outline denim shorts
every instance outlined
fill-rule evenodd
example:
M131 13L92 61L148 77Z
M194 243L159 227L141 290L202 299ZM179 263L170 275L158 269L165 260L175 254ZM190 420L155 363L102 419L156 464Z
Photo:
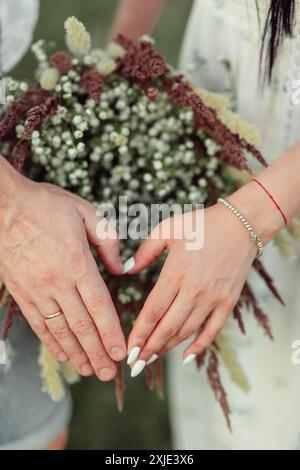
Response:
M49 396L41 390L42 385L40 377L39 366L37 362L39 346L39 342L23 318L16 317L9 333L8 345L8 359L6 365L0 365L0 450L31 450L42 449L58 435L69 423L71 415L71 401L70 394L67 388L65 398L60 402L53 402ZM0 327L5 316L5 311L0 308Z

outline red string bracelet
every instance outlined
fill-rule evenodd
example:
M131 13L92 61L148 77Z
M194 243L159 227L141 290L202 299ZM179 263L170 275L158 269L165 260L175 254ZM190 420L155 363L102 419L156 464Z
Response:
M261 182L254 178L252 181L256 182L265 192L273 202L280 213L284 221L285 225L287 225L287 220L282 210L274 198L270 193L264 186Z

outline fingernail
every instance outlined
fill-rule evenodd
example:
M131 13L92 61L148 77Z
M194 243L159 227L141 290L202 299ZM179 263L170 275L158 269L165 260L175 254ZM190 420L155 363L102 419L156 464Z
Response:
M125 261L123 265L123 274L125 274L131 270L135 265L135 261L134 257L131 257Z
M196 358L196 354L190 354L184 359L182 364L185 365L189 364L191 362Z
M101 380L106 381L112 380L114 378L115 374L114 370L108 368L104 368L100 370L99 375Z
M132 348L128 356L127 363L129 365L131 365L137 358L140 353L141 349L140 347L136 347Z
M90 364L87 363L80 366L80 373L83 375L88 376L93 374L93 370Z
M125 349L118 347L113 347L110 352L111 352L112 359L114 359L116 361L120 361L124 359L126 355L126 353Z
M131 371L131 377L135 377L139 375L143 370L146 364L146 361L142 360L138 360L133 367Z
M68 361L68 357L64 352L60 352L58 355L58 359L60 362L64 362Z
M147 365L149 365L155 361L156 361L156 360L159 356L157 354L153 354L147 362Z

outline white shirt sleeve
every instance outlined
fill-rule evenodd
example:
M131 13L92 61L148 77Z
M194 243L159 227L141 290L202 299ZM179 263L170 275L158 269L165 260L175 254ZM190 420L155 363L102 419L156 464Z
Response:
M32 41L33 32L38 18L39 8L38 0L0 0L0 58L1 72L5 73L12 69L20 60L27 51Z

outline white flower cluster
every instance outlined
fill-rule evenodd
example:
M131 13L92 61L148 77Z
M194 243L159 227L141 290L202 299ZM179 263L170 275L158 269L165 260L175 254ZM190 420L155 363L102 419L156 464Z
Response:
M6 91L7 93L5 99L5 103L4 109L6 106L6 108L17 99L27 90L28 86L26 82L15 80L10 77L7 77L3 80L5 80L6 86Z
M79 57L73 58L71 70L65 75L60 76L49 70L50 65L45 52L45 44L41 40L32 47L39 63L39 70L43 69L40 79L45 88L53 89L53 94L61 100L61 104L52 117L46 119L40 129L33 132L31 142L34 162L41 166L48 181L70 190L89 200L93 203L108 202L116 206L120 195L127 196L128 203L159 203L178 204L205 203L208 197L211 185L224 189L225 180L221 175L220 165L215 155L221 148L204 133L200 131L195 134L193 111L179 107L170 101L165 91L161 89L157 100L152 101L147 98L140 87L113 73L116 58L123 56L124 50L118 45L113 43L104 50L91 50ZM82 64L95 66L106 77L99 104L90 98L81 85L81 68ZM142 295L138 287L123 285L118 294L119 301L124 304L139 301ZM18 97L18 91L25 88L24 84L11 82L12 100ZM136 242L126 242L124 256L130 256L136 247ZM17 137L21 137L24 129L22 121L16 128ZM106 65L108 74L103 73ZM153 270L152 275L156 275L157 271Z

